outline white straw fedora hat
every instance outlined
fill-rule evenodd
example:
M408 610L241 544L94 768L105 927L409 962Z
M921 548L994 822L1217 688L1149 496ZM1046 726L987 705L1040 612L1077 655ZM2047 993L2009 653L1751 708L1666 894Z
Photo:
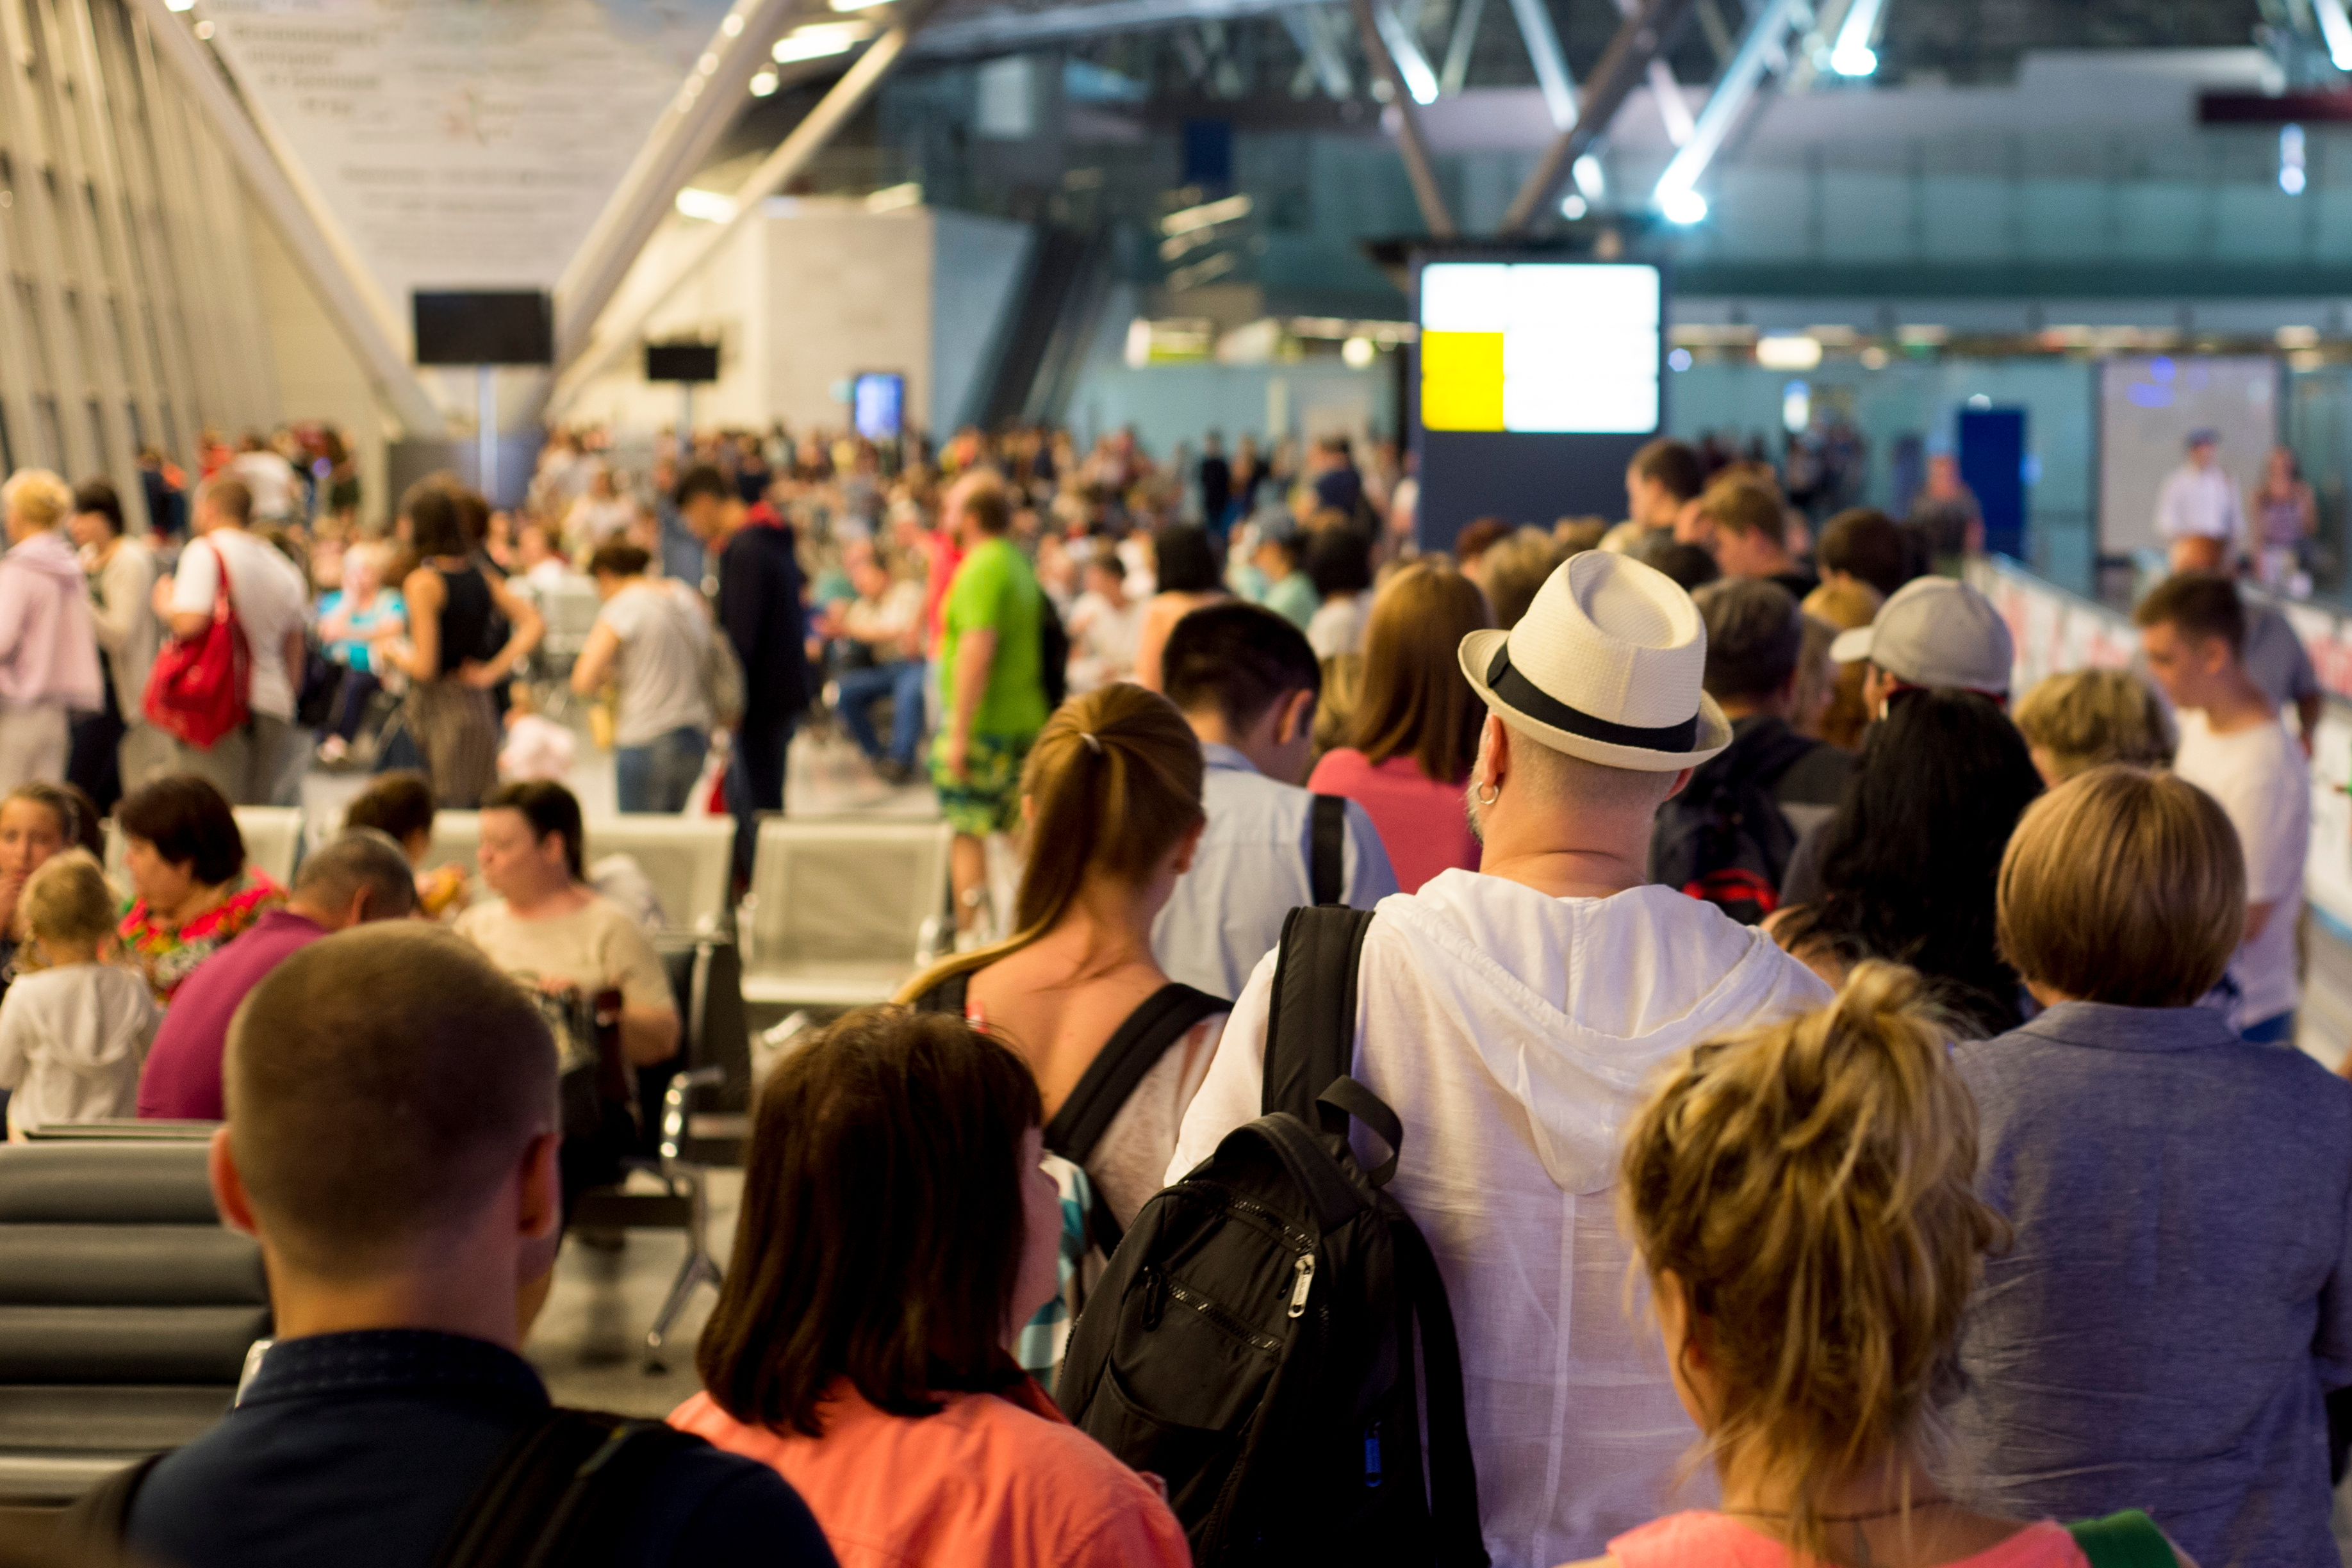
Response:
M1546 580L1521 621L1508 632L1490 629L1469 632L1460 643L1459 663L1471 685L1507 723L1547 747L1602 765L1643 771L1666 771L1701 765L1729 746L1732 727L1702 685L1706 647L1704 622L1688 595L1667 576L1626 556L1592 549L1570 558Z

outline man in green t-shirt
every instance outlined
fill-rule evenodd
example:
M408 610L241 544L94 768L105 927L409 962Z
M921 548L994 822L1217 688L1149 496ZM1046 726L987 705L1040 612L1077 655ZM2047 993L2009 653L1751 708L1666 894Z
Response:
M983 469L959 480L947 497L950 528L965 553L944 602L940 665L945 721L934 743L930 773L945 819L954 830L951 867L959 933L977 924L986 880L985 839L991 832L1010 832L1018 825L1022 766L1048 714L1041 670L1042 592L1027 559L1008 541L1009 503L1000 477Z

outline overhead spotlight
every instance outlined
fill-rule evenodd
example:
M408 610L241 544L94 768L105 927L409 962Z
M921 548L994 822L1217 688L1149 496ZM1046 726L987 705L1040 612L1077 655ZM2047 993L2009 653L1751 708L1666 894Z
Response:
M679 189L675 200L676 210L683 216L702 221L726 223L733 217L736 207L731 200L718 193L689 186Z
M175 13L184 13L194 8L194 0L165 0L167 9Z
M1359 336L1344 340L1341 350L1342 361L1349 368L1359 370L1368 369L1377 358L1376 347L1370 339Z
M1571 166L1571 176L1576 188L1590 201L1600 201L1607 193L1605 171L1599 158L1589 152L1579 157Z
M1675 188L1660 193L1659 208L1669 222L1685 226L1696 225L1706 219L1709 209L1706 200L1695 191L1685 188Z
M1833 49L1830 57L1830 67L1836 75L1851 78L1862 78L1873 75L1876 71L1878 62L1875 52L1866 47Z
M200 40L209 40L215 36L215 28L214 22L208 19L197 22L193 29L194 37Z
M772 57L778 64L824 57L846 52L873 36L873 25L865 21L805 24L780 40L772 47Z
M1688 371L1694 362L1693 354L1685 348L1677 347L1670 350L1667 356L1667 364L1671 370L1677 372Z
M889 2L887 0L830 0L830 8L836 13L850 13L871 9Z
M740 36L744 26L743 17L739 14L731 12L721 20L720 28L723 35L730 37Z
M2306 185L2305 135L2301 124L2290 123L2282 127L2280 133L2278 184L2284 193L2293 196L2302 193Z
M2315 0L2315 7L2324 40L2334 66L2340 71L2352 72L2352 16L2347 16L2345 0Z
M1590 209L1586 199L1580 193L1571 191L1561 202L1559 210L1562 217L1572 221L1580 219L1587 215Z
M765 98L776 92L780 85L780 77L774 69L763 68L753 74L749 82L750 92L755 97Z
M1863 78L1874 75L1879 63L1872 46L1885 0L1853 0L1837 32L1830 52L1830 68L1835 74L1849 78Z

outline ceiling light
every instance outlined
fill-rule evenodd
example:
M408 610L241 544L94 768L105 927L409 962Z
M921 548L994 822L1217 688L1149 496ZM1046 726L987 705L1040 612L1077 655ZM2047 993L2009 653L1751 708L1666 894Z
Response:
M1853 0L1837 33L1830 53L1830 68L1838 75L1852 78L1870 77L1877 68L1878 59L1871 46L1880 20L1885 0Z
M780 87L780 76L773 69L762 68L752 75L749 82L750 92L754 96L762 98L772 95Z
M1705 220L1709 211L1708 204L1703 196L1689 189L1677 188L1663 192L1659 198L1659 209L1671 223L1685 226L1697 224Z
M1589 211L1589 204L1581 194L1571 191L1560 203L1560 213L1563 217L1572 221L1583 218Z
M2321 31L2332 62L2339 71L2352 71L2352 16L2347 16L2345 0L2314 0Z
M743 31L744 23L740 14L730 13L722 19L720 26L722 34L730 38L739 36Z
M694 219L717 223L727 223L735 215L735 205L731 200L717 193L689 186L680 189L675 199L676 209L681 215Z
M830 8L835 13L849 13L870 9L888 2L888 0L830 0Z
M1185 208L1168 214L1160 220L1161 232L1166 235L1172 236L1247 217L1253 209L1252 197L1245 193Z
M1341 350L1341 357L1344 363L1351 369L1363 370L1371 366L1377 357L1377 350L1370 339L1359 336L1344 340Z
M1821 340L1809 335L1789 335L1760 337L1754 349L1757 364L1769 369L1786 371L1811 370L1822 362L1823 350Z
M1598 157L1589 152L1578 157L1571 166L1571 175L1576 188L1590 201L1600 201L1606 193L1605 171Z
M209 40L214 37L215 29L215 25L210 19L196 22L193 30L195 37L201 40Z
M874 28L871 23L855 21L809 24L803 26L778 41L772 49L772 57L778 64L824 57L844 53L873 36Z

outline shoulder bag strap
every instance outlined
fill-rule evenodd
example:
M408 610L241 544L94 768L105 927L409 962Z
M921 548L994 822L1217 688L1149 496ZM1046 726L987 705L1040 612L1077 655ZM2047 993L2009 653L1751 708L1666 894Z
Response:
M1096 1056L1044 1132L1045 1145L1050 1151L1084 1166L1121 1108L1168 1050L1205 1017L1230 1009L1231 1003L1172 981L1157 990L1130 1014Z
M112 1561L123 1544L130 1515L137 1495L150 1473L172 1450L166 1450L122 1467L85 1494L61 1514L54 1527L53 1539L59 1544L89 1548L93 1561Z
M2136 1510L2119 1512L2103 1519L2076 1522L2066 1527L2094 1568L2176 1568L2179 1559L2163 1532L2144 1512Z
M965 1016L970 974L966 971L951 976L915 999L912 1005L916 1012L950 1012L960 1019Z
M1409 1218L1395 1211L1390 1229L1421 1342L1431 1511L1438 1563L1444 1568L1488 1568L1490 1559L1483 1544L1474 1456L1469 1440L1459 1346L1447 1293L1424 1239Z
M702 1445L703 1439L656 1421L554 1407L511 1439L497 1464L474 1492L433 1561L436 1568L618 1568L617 1545L642 1503L646 1485L656 1468L677 1451Z
M1318 1110L1318 1101L1328 1084L1352 1072L1360 953L1373 914L1341 905L1295 908L1285 920L1269 1007L1261 1113L1289 1112L1310 1127L1344 1127L1344 1115Z
M1309 868L1312 903L1318 905L1337 905L1345 904L1346 799L1340 796L1318 793L1312 800Z

